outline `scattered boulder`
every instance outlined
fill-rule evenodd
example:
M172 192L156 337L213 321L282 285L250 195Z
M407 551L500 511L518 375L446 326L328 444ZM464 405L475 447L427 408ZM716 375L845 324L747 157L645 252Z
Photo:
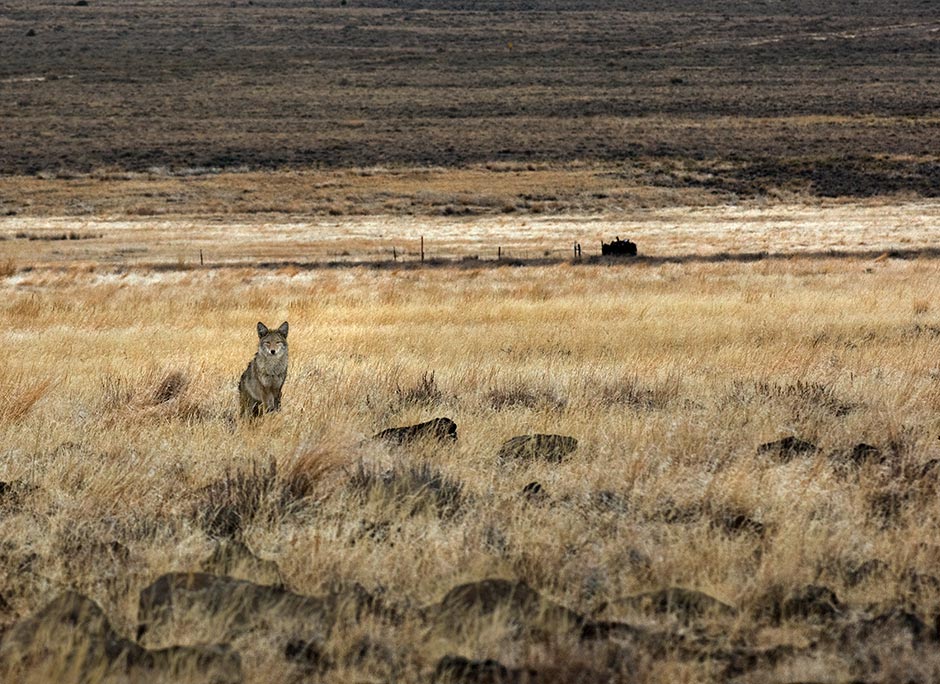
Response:
M849 456L852 462L858 465L868 462L875 462L880 463L884 462L885 456L879 448L865 443L858 443L853 448Z
M247 581L201 573L171 573L162 576L140 593L138 615L138 640L156 643L175 640L177 634L182 633L197 643L227 642L245 633L273 624L280 630L307 641L326 638L336 620L344 616L358 618L362 613L373 611L378 604L365 589L358 585L340 588L324 597L313 597L296 594L280 587L261 585ZM178 628L182 624L186 625L185 631Z
M28 37L34 37L38 34L37 33L34 29L30 28L26 33L25 36Z
M563 631L562 627L580 627L584 622L583 617L573 611L547 600L524 582L501 579L486 579L481 581L458 585L447 592L440 603L430 609L429 613L435 615L438 622L451 627L459 627L475 618L487 617L499 611L503 613L508 620L525 628L537 623L542 627L551 625L554 631Z
M87 6L89 5L88 0L78 0L75 2L75 6Z
M885 463L887 459L886 455L882 450L875 446L865 443L858 443L850 449L838 450L831 454L830 458L834 465L849 468L858 468L863 466L868 463L881 464Z
M776 623L794 620L813 622L825 622L835 619L844 613L843 608L835 593L827 587L818 585L807 585L795 591L787 593L779 588L770 591L757 601L754 612L758 619L764 618Z
M793 436L788 436L781 439L761 444L758 448L758 453L766 455L772 458L779 463L787 463L791 461L796 457L800 455L812 453L818 451L817 445Z
M526 498L529 502L538 503L547 499L548 495L541 484L536 481L532 481L524 486L521 492L522 496Z
M451 419L444 417L439 417L415 425L387 428L374 435L372 439L382 440L399 445L409 443L422 438L430 438L442 441L457 441L457 424Z
M935 639L935 634L921 618L909 612L896 608L879 614L874 617L856 621L846 626L840 637L840 643L842 647L848 649L853 647L858 648L860 642L894 642L902 636L912 644L919 644L928 639Z
M308 641L301 639L290 639L284 647L284 656L287 661L299 666L306 672L310 673L317 672L322 672L328 669L330 665L329 661L323 652L323 644L317 639Z
M247 580L258 584L284 587L283 579L277 564L273 561L259 558L246 546L241 542L229 539L223 539L216 544L213 554L203 564L202 568L204 572L211 574L231 577L237 579Z
M605 639L615 634L619 636L636 636L640 631L626 623L612 622L593 622L578 613L547 599L524 582L500 579L486 579L481 581L462 584L451 589L443 598L440 603L425 609L425 613L439 627L451 632L459 632L474 621L499 615L516 628L518 633L546 635L574 631L583 639Z
M612 604L618 609L622 608L646 614L673 615L684 623L688 624L709 615L724 617L734 616L737 612L734 607L702 592L679 587L670 587L661 590L643 593L621 599Z
M765 525L741 510L732 508L718 508L710 512L710 517L714 526L722 530L731 536L750 534L763 539L766 531Z
M77 593L66 592L31 616L16 623L5 636L0 647L0 680L15 681L26 672L40 680L47 673L50 681L60 682L119 681L174 681L185 673L187 681L208 682L215 684L238 684L242 679L240 656L224 646L176 647L160 650L147 650L132 641L119 637L97 603Z
M575 437L553 434L533 434L513 437L501 445L497 456L501 461L520 460L543 460L551 462L560 462L565 457L577 449L578 441Z

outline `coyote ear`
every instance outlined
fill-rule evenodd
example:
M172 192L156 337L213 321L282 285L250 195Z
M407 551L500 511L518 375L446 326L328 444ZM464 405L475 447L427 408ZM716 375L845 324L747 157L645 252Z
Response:
M279 333L285 337L288 335L289 326L287 321L286 321L281 324L277 330Z
M269 330L262 322L258 322L257 326L257 330L259 337L263 337L268 334Z

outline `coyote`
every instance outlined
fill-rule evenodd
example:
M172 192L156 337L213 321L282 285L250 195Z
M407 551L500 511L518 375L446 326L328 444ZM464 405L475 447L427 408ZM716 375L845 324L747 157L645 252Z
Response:
M243 418L257 417L267 412L274 412L280 409L282 387L286 379L288 362L288 347L287 342L288 324L285 320L276 330L270 331L261 321L257 325L257 330L260 341L258 351L239 380L239 389L241 413Z

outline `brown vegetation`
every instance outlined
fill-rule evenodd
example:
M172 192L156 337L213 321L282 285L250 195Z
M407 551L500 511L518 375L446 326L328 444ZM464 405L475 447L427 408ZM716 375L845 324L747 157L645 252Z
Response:
M12 630L5 662L22 682L67 676L75 653L59 649L34 669L43 606L63 591L87 595L93 623L78 623L58 644L113 644L101 671L196 682L237 667L246 682L310 678L463 681L476 676L522 681L705 681L782 679L934 679L940 580L936 578L937 343L940 324L923 304L937 296L933 259L785 261L557 266L497 269L299 271L291 275L242 270L138 273L131 279L65 270L7 276L0 319L6 349L18 349L0 422L3 445L0 534L0 622ZM255 343L252 327L259 314L292 320L292 358L282 412L251 424L235 420L237 374ZM385 426L413 424L444 413L459 424L458 440L420 439L397 447L367 438ZM571 434L578 445L559 459L500 459L500 445L516 435ZM179 600L138 605L162 576Z

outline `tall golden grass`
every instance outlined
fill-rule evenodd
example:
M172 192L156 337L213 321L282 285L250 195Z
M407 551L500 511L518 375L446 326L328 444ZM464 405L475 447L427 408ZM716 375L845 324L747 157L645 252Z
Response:
M0 543L34 554L26 572L4 571L5 623L36 610L56 591L72 588L98 600L122 636L134 635L137 593L163 572L199 569L214 543L195 514L227 478L255 501L239 521L238 537L262 558L276 561L291 590L313 594L337 582L356 582L406 607L432 604L456 583L492 576L521 579L561 604L605 619L631 619L616 607L621 597L671 585L699 589L742 609L729 633L764 644L800 647L817 637L814 626L769 627L751 618L749 610L769 591L825 583L849 606L904 605L927 618L940 604L936 588L912 588L911 576L935 573L940 512L933 487L910 475L940 453L940 318L932 304L940 287L936 260L793 259L777 261L425 270L135 272L122 277L59 269L1 281L0 479L31 486L19 507L0 519ZM428 634L418 621L398 626L361 623L330 635L336 680L387 680L393 671L386 661L342 659L364 635L389 649L398 681L423 681L445 653L497 659L515 666L555 667L579 658L601 668L578 644L560 641L551 648L511 639L496 623L462 635ZM256 348L255 321L290 321L290 367L281 413L248 424L236 419L236 380ZM460 487L458 515L351 486L357 476L426 467ZM561 463L504 464L495 459L501 441L533 431L577 436L580 448ZM443 415L460 426L456 444L391 448L368 439L376 431ZM713 661L686 659L676 656L636 662L635 681L703 681L721 677ZM300 676L260 643L242 645L246 682ZM812 441L820 450L783 464L758 451L759 445L788 435ZM782 662L779 668L843 679L858 673L850 658L835 654L823 663ZM845 469L840 456L862 442L879 448L888 460ZM874 558L887 564L880 578L850 583L844 571ZM740 533L724 524L730 514L761 525L763 534ZM118 563L96 550L114 541L128 549L128 560ZM532 504L520 492L536 480L549 498ZM893 491L902 503L886 512L877 503Z

